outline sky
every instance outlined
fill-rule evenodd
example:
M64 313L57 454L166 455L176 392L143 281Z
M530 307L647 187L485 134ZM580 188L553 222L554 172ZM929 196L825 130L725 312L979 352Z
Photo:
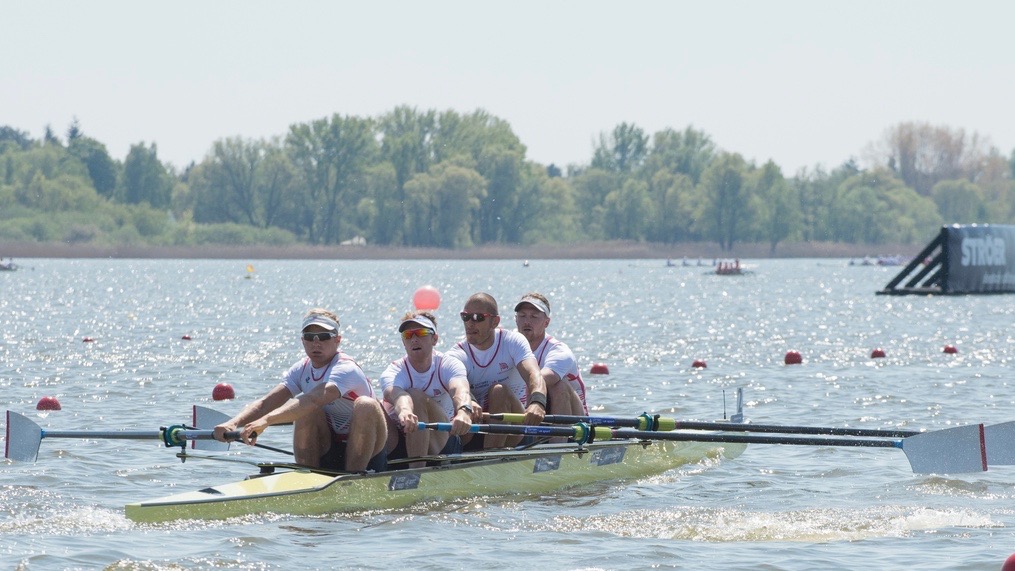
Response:
M468 113L480 109L508 122L527 149L526 158L544 164L588 164L598 137L626 121L649 133L691 127L706 133L718 147L760 164L772 160L790 177L803 168L833 168L852 158L861 161L888 129L903 122L924 122L983 136L1006 157L1015 149L1015 3L1006 1L813 0L667 0L309 1L110 1L0 0L0 122L40 138L48 124L62 139L75 117L83 133L105 144L112 157L121 161L134 143L156 144L159 158L181 168L206 156L215 141L228 137L259 139L285 135L290 125L340 114L375 118L401 106Z

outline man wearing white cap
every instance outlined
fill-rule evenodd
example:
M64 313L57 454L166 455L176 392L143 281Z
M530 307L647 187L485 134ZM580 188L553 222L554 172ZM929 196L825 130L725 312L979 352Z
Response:
M541 294L533 292L525 295L515 306L515 321L517 329L527 340L540 367L542 376L548 388L548 406L550 414L588 416L585 386L574 355L568 346L545 332L550 322L550 304L547 298Z
M301 331L302 344L307 357L297 362L285 373L283 382L246 407L232 419L215 427L215 438L223 440L226 431L240 430L242 440L251 446L269 425L294 422L293 444L296 463L308 466L355 472L367 470L381 471L386 468L385 444L387 436L385 416L380 402L375 398L369 381L357 363L338 349L341 339L338 316L328 310L317 308L310 310L303 319Z
M526 425L539 425L547 411L546 388L537 363L525 338L517 332L500 328L497 301L489 294L481 292L471 295L460 314L465 330L465 338L447 352L447 356L460 360L465 366L472 394L482 411L493 413L524 413ZM497 434L467 435L463 438L467 449L513 446L521 440L520 436ZM478 409L473 416L474 422L480 418Z
M397 424L397 430L389 430L388 459L413 458L429 455L461 453L462 449L460 436L467 433L471 424L471 395L464 365L458 360L446 357L434 349L439 339L436 328L436 317L428 311L416 311L405 314L398 328L406 353L404 357L392 362L382 374L379 380L388 416ZM450 418L452 426L451 432L418 430L417 422L448 422ZM424 462L416 462L411 467L423 466Z

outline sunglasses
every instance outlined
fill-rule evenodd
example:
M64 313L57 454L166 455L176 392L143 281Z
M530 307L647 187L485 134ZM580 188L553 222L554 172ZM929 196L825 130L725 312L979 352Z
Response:
M414 337L426 337L434 334L433 330L426 328L420 328L416 329L412 329L406 330L401 332L401 336L403 340L408 340Z
M332 332L305 332L301 334L304 341L312 342L317 341L325 341L330 340L336 337L338 333Z
M473 313L461 312L460 316L463 322L467 323L470 321L481 322L485 321L486 318L496 316L496 314L486 313Z

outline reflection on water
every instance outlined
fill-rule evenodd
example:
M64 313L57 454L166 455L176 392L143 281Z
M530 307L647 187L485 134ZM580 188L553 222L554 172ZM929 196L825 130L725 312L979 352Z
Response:
M749 416L754 422L937 429L966 423L1011 421L1014 305L1008 296L900 298L874 295L895 273L825 260L764 260L747 276L719 276L654 260L494 261L259 261L251 279L244 260L29 260L32 271L0 274L0 394L6 408L27 414L46 428L80 430L148 429L190 421L191 404L204 404L231 413L272 386L301 352L295 333L304 310L315 305L333 308L342 320L343 347L373 379L403 350L394 331L416 288L427 283L441 291L439 348L447 349L462 333L457 314L469 293L487 290L500 301L504 325L513 326L512 303L531 290L548 295L554 311L550 332L569 343L581 362L596 414L633 416L645 412L711 420L733 412L736 387L744 387ZM544 497L471 498L401 510L318 517L256 514L238 520L139 525L124 519L121 506L129 502L243 478L245 467L195 461L182 464L160 442L101 440L45 440L37 464L4 464L0 470L0 550L4 561L20 561L25 568L290 569L293 560L309 568L388 568L394 563L423 568L508 567L524 553L526 565L554 568L709 567L792 569L837 568L998 568L1011 549L1013 468L959 477L915 476L900 450L754 446L734 461L711 460L637 482L599 484ZM224 381L235 387L238 401L211 402L212 387ZM287 448L290 432L276 426L262 437L265 444ZM58 396L64 410L40 414L33 407L45 395ZM801 352L802 365L783 365L788 349ZM608 364L610 375L586 374L597 361ZM243 455L275 460L271 452L240 449ZM885 349L885 359L870 359L875 347ZM947 343L960 349L956 356L942 353Z

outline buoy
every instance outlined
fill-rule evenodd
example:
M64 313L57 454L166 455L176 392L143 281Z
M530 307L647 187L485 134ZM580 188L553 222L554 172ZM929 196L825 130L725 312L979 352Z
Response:
M1015 571L1015 554L1012 554L1006 559L1001 568L1001 571Z
M790 350L785 354L784 361L785 365L802 364L802 359L801 354L795 350Z
M424 285L415 291L412 301L416 309L421 310L435 310L439 308L441 300L441 296L437 289L429 285Z
M191 340L191 336L187 334L185 334L180 338L183 340Z
M593 374L600 374L604 375L609 374L609 371L607 365L603 363L596 363L591 366L590 373Z
M61 406L57 398L49 396L43 396L38 402L36 408L38 410L61 410Z
M955 346L951 345L946 345L943 349L943 353L950 354L957 354L958 352L957 348Z
M214 387L212 395L214 401L229 400L235 398L234 389L229 383L219 383Z
M94 342L94 339L90 337L84 337L81 342L88 343Z
M885 352L883 349L879 348L874 348L871 353L871 357L872 359L877 358L885 358L886 356Z
M693 361L692 366L694 368L707 368L707 365L705 361L700 359L697 359Z

